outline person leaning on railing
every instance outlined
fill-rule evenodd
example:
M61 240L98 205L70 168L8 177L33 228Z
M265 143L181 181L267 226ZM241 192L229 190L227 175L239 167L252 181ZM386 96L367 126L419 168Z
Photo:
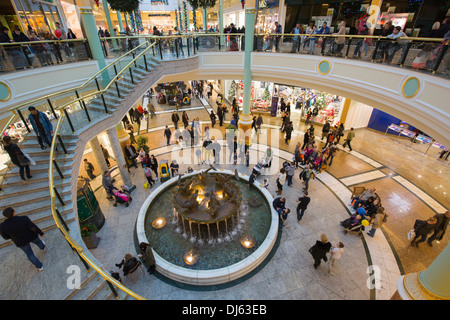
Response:
M4 46L4 50L7 54L7 55L11 57L12 62L15 69L21 69L25 67L26 67L26 59L25 55L21 49L20 45L14 45L12 46ZM0 39L0 43L12 43L16 42L16 41L10 38L8 34L9 33L9 29L5 26L1 27ZM5 69L4 65L2 69Z
M408 42L408 40L402 40L398 38L407 38L407 35L402 31L400 26L396 26L393 30L393 33L387 36L388 39L395 40L394 42L389 43L388 52L388 57L386 61L390 62L392 61L394 56L397 51L403 48L404 50L406 42Z

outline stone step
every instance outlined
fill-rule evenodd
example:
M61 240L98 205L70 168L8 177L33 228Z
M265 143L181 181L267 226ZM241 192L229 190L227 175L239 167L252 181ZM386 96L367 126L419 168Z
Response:
M35 224L48 219L52 219L51 204L50 198L46 200L38 201L22 205L19 203L14 206L15 211L17 216L28 216ZM65 206L57 205L58 211L62 214L67 214L71 210L73 210L73 204L71 200L67 200ZM0 223L2 223L6 218L2 216L0 218Z
M46 189L35 192L31 194L24 194L20 196L12 196L6 197L1 200L2 206L6 207L10 206L14 206L18 203L23 204L29 204L38 201L42 201L50 198L50 193L48 185L47 185ZM64 189L59 188L58 191L64 202L66 203L66 199L71 200L71 196L67 198L66 196L71 194L71 186L69 185L62 188ZM60 200L56 199L56 203Z
M30 166L31 172L34 178L35 173L44 173L42 172L48 173L49 166L48 163L48 157L42 159L38 162L34 159L32 159L36 162L36 166ZM73 167L74 161L65 161L67 162L57 161L58 165L61 170L67 170ZM15 166L11 166L10 170L5 174L5 177L8 177L19 176L19 167Z
M2 188L3 190L0 194L0 200L14 197L18 201L23 198L29 198L35 193L42 191L49 191L49 184L48 179L44 179L44 181L33 182L33 177L29 180L23 181L18 177L11 177L12 181L16 181L14 179L22 181L23 182L8 184L8 178L4 184L3 182ZM72 179L68 178L64 180L59 179L59 177L54 177L54 183L58 190L61 188L61 184L64 187L68 186L72 183Z
M40 172L34 170L35 166L30 166L30 170L31 172L32 178L26 182L21 179L20 175L17 169L17 174L11 175L6 176L6 179L4 180L3 189L13 186L23 186L24 184L42 182L48 182L48 167ZM70 179L72 172L71 168L64 169L60 167L60 169L65 179ZM54 167L53 169L55 181L57 181L61 179L56 169ZM38 165L41 167L45 166L45 164Z

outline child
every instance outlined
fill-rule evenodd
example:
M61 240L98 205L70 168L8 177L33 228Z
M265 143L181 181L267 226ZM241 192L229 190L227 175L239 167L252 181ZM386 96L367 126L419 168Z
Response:
M266 177L263 182L263 187L267 189L268 189L269 183L268 179Z
M334 275L331 271L331 269L334 265L334 263L335 261L340 259L342 254L344 250L344 245L342 242L338 242L337 246L335 247L334 245L331 249L331 255L329 260L328 269L328 273Z
M283 224L283 226L286 226L286 222L289 212L290 214L290 209L286 208L287 209L281 209L281 208L277 210L280 218Z
M144 170L144 173L147 180L151 188L155 182L155 181L152 176L152 172L151 168L146 165L143 166Z

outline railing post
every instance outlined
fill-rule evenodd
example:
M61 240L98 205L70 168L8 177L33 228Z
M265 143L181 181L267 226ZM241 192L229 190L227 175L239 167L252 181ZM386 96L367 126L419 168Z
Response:
M113 294L116 300L117 299L120 297L116 289L113 284L112 284L107 280L105 280L109 288Z
M66 109L64 109L65 114L68 121L70 127L72 131L72 133L75 133L75 130L71 121L68 113Z
M51 102L50 99L47 99L47 101L53 114L56 120L57 118L58 120L58 118L57 114L56 114Z
M115 63L114 65L114 69L116 77L118 74L117 69Z
M219 52L221 49L221 37L222 36L218 35L219 39L218 38L218 42Z
M132 54L133 58L134 62L134 66L137 67L136 62L136 60L134 60L135 58L135 54L133 51Z
M433 67L432 72L433 74L436 73L437 69L438 69L443 58L448 50L448 48L449 42L447 41L441 49Z
M132 83L133 84L135 84L132 72L132 70L133 69L129 68L130 75Z
M91 51L87 40L84 40L83 43L86 51L89 58L89 59L93 59L93 56Z
M64 229L68 232L70 232L70 230L66 223L65 222L62 216L57 208L55 208L56 213L59 219L63 225Z
M119 98L121 98L121 97L118 84L116 80L115 83L115 84L117 92Z
M101 95L102 100L105 110L106 114L108 114L108 109L107 108L106 101L105 101L103 93Z
M407 45L406 43L406 48L403 49L405 50L403 50L401 58L399 62L400 67L404 67L403 66L406 60L407 54L408 56L409 49L410 49L412 45L412 41L408 41Z
M160 57L162 61L163 60L163 56L161 43L161 39L158 39L158 44L160 53Z
M352 39L351 36L348 40L348 44L345 56L345 58L347 58L349 53L350 47L352 43Z
M19 115L19 116L23 122L28 132L31 133L31 132L30 128L29 128L27 123L25 119L20 110L17 110L17 111Z
M144 60L145 70L148 72L147 60L146 59L145 52L143 55Z
M65 204L63 200L57 190L56 187L53 187L55 194L58 199L60 203L64 208Z
M175 45L177 60L179 58L178 45L178 38L176 38L174 42L174 46Z
M66 155L68 155L67 149L66 148L60 135L57 135L58 140L61 146L62 147L65 154Z
M376 56L378 52L381 40L380 39L379 37L376 43L375 48L372 55L371 61L374 62L372 61L376 60Z
M83 100L81 100L83 99L79 100L80 104L80 105L85 112L86 115L89 123L91 123L91 121L89 113L87 108ZM76 96L78 100L79 98L79 96L78 92L75 90Z
M95 78L96 86L97 86L97 90L100 91L101 90L99 85L98 80L99 79Z
M62 180L63 179L64 181L64 177L58 165L57 166L57 162L54 160L53 159L53 164L55 167L58 173Z
M187 45L188 57L190 57L190 43L189 39L190 41L189 35L186 39L187 41Z

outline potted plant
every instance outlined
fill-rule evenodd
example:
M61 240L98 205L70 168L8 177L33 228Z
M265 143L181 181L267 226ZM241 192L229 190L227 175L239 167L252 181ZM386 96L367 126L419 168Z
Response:
M94 223L88 223L86 224L81 226L81 235L83 240L85 244L88 249L92 249L97 247L100 240L100 238L96 236L96 232L98 232L98 230Z
M150 148L147 146L148 138L149 137L143 136L138 136L136 140L136 142L138 146L138 150L139 152L141 148L146 152L148 152Z

